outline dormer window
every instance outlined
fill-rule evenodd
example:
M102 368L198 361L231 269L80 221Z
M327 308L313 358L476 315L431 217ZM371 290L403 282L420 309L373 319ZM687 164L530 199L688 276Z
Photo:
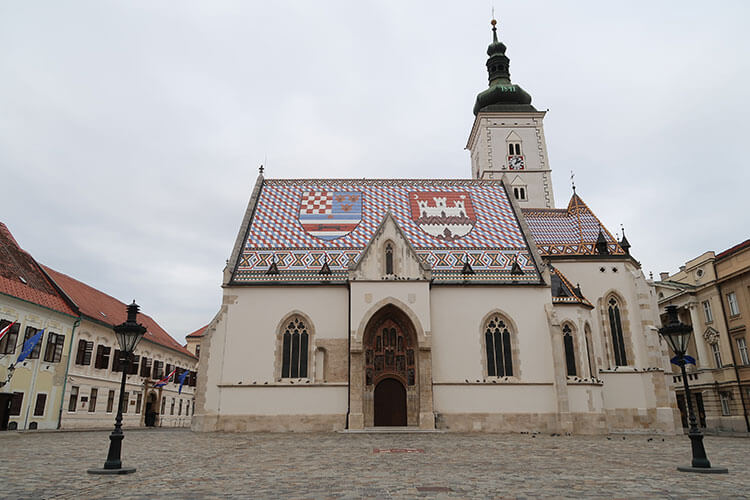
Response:
M394 274L393 267L393 248L391 243L387 243L385 250L385 274L390 275Z

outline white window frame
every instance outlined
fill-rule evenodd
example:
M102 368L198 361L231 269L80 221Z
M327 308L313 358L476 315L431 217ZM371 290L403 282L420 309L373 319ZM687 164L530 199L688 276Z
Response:
M719 392L720 399L722 416L731 416L731 412L729 400L729 394L726 392Z
M729 307L730 316L736 316L740 314L739 307L737 300L736 294L735 292L731 292L727 294L727 299Z
M748 356L748 350L745 338L741 337L736 339L736 341L740 357L741 363L744 365L750 365L750 359Z
M704 311L705 321L707 323L711 323L713 322L713 318L710 301L706 300L702 302Z
M721 356L720 347L718 342L711 344L711 346L712 352L716 366L716 368L722 368L722 363Z

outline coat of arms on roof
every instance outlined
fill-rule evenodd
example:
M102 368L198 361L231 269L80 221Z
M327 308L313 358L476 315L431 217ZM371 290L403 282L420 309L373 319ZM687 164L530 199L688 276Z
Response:
M473 228L476 222L476 216L469 192L457 191L455 192L413 192L409 194L411 213L412 218L423 231L438 239L446 241L453 241L467 235Z
M308 191L301 194L299 217L299 221L306 232L311 235L324 240L332 240L345 236L353 231L361 221L362 207L362 193L354 191Z

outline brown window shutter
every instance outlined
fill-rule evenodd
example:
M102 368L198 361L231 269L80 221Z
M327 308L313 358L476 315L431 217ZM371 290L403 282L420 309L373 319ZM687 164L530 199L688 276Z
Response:
M84 358L86 350L86 346L87 342L85 340L81 339L80 338L78 345L78 347L76 357L75 364L82 365L84 364Z

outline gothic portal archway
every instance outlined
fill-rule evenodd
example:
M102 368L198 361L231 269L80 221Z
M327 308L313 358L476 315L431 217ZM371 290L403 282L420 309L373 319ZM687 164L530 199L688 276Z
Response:
M363 340L364 362L364 381L363 394L365 426L396 425L407 426L418 426L420 417L419 366L419 350L415 328L405 313L393 305L386 305L375 314L368 323Z
M381 426L407 426L407 403L406 390L403 384L398 380L394 378L384 378L375 386L374 393L374 424L376 427Z

